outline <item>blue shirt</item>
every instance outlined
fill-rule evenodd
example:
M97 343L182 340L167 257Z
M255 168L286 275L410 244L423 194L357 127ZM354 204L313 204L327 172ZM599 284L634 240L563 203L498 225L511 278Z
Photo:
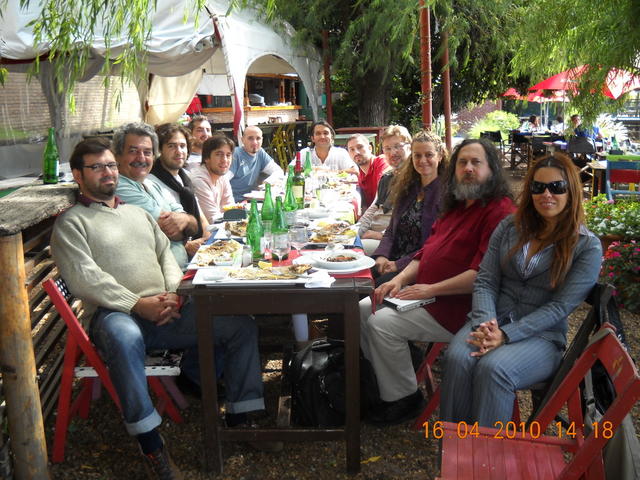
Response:
M229 179L232 189L234 198L236 202L242 201L245 194L253 190L257 186L259 174L267 169L266 173L270 175L277 170L282 171L272 158L262 148L253 156L246 152L243 146L234 149L233 158L229 171Z

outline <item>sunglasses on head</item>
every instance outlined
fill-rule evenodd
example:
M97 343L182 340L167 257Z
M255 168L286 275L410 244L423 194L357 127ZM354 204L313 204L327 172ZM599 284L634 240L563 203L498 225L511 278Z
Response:
M567 193L568 188L568 184L566 180L561 180L548 183L545 183L536 181L532 181L530 188L531 194L542 194L547 188L551 194L563 194Z

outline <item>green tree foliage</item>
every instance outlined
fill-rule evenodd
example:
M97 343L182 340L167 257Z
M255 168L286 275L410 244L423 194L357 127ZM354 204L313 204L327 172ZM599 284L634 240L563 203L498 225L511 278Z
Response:
M68 94L73 109L73 98L71 94L76 83L86 75L94 39L99 36L103 38L106 48L105 62L100 72L107 82L110 74L119 74L123 82L128 80L136 83L147 78L147 57L146 44L152 29L151 18L157 4L152 0L42 0L40 16L31 24L34 34L34 45L48 44L49 50L45 57L53 64L58 92ZM190 7L197 13L206 5L206 0L190 0L185 9L185 20ZM128 45L114 56L111 51L112 46L124 39ZM36 58L31 74L38 74L40 58ZM35 0L20 0L21 9L27 7Z
M300 39L311 42L320 49L322 30L329 30L333 60L333 79L339 80L334 86L348 93L347 103L356 108L360 124L384 124L405 118L405 124L420 111L419 5L417 0L400 0L393 2L381 0L237 0L236 5L258 5L264 8L268 19L277 24L280 19L289 22L297 31ZM489 96L496 95L514 81L508 77L511 48L507 32L511 31L514 24L513 10L499 0L480 2L473 0L434 0L426 3L432 7L432 46L434 115L440 112L442 102L441 77L442 69L439 57L442 51L442 32L448 30L452 84L452 96L454 107L484 100ZM337 103L338 119L352 117Z
M535 83L549 76L570 68L586 64L592 66L588 73L580 78L578 95L572 100L572 108L581 112L588 122L594 120L598 113L612 107L611 102L599 92L611 67L623 68L633 73L640 74L639 56L640 52L640 2L636 0L603 0L599 1L567 0L536 0L522 5L514 10L514 14L521 19L520 26L515 32L513 43L516 49L512 65L516 74L530 74Z

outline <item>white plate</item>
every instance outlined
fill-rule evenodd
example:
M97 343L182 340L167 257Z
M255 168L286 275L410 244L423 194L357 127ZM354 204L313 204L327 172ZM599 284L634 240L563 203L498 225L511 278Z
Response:
M317 269L326 271L331 274L343 274L356 273L362 270L371 268L375 265L375 261L372 257L363 256L359 263L353 267L348 269L338 269L340 270L323 268L318 265L316 261L316 257L319 252L314 252L310 253L306 253L292 261L296 264L303 263L309 263Z
M327 208L320 207L318 208L311 208L305 209L309 219L317 219L328 218L332 217L332 211Z
M361 253L348 250L340 250L342 251L325 252L319 253L314 256L314 260L319 267L329 270L339 270L341 271L350 269L358 266L362 260L363 253ZM330 261L329 258L337 255L342 255L353 256L353 260L341 262Z
M217 280L211 280L218 274L211 274L210 271L216 269L216 267L199 268L192 281L192 284L197 285L219 285L224 286L231 285L235 286L242 285L281 285L304 284L309 280L309 276L304 276L293 279L279 280L247 280L235 279L228 276L228 268L217 268L227 270L227 276Z

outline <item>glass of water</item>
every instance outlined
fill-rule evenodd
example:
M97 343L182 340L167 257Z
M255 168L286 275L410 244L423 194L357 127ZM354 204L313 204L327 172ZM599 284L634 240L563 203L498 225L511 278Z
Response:
M289 237L290 243L292 247L299 251L307 244L308 240L308 232L306 226L301 224L296 224L289 228Z
M291 246L290 247L289 236L287 232L272 233L271 244L271 254L273 259L281 261L289 254Z

